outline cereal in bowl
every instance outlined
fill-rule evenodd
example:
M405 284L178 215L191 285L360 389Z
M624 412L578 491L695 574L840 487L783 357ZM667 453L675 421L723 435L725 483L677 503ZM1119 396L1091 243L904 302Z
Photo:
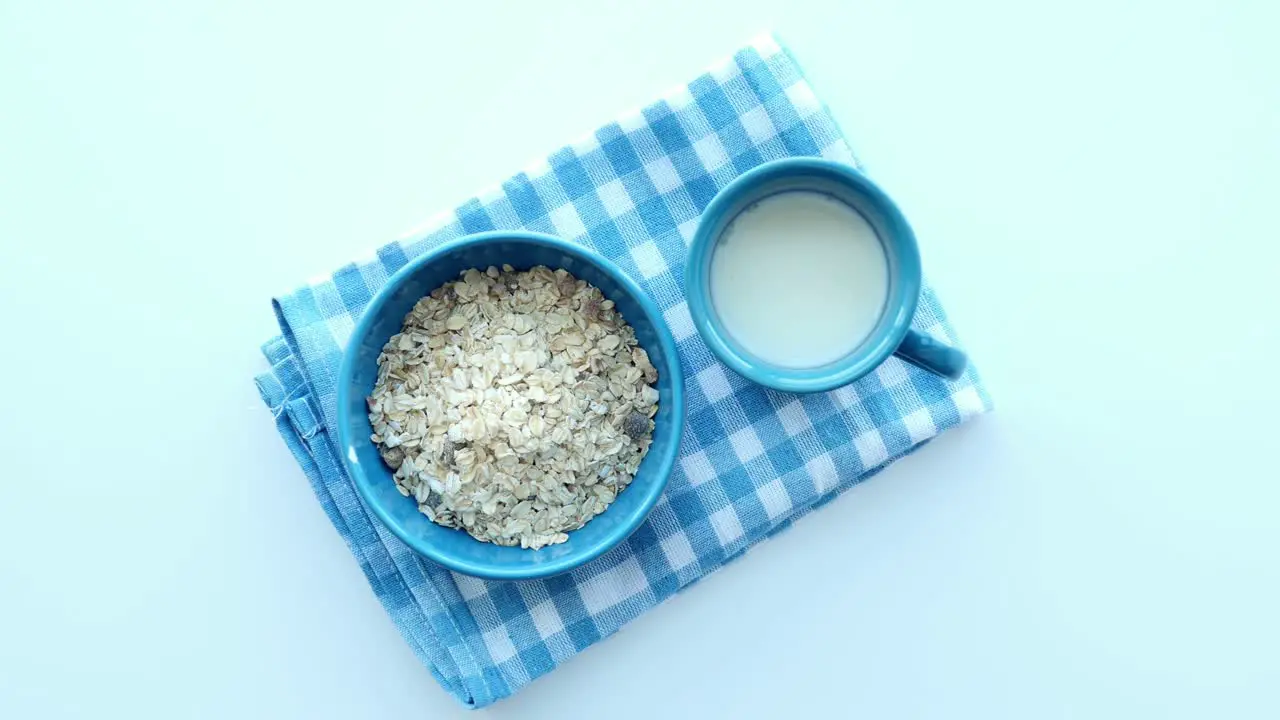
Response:
M659 394L654 386L658 374L631 327L601 291L566 272L541 266L518 272L508 265L467 271L418 302L378 356L378 379L368 402L373 438L401 493L415 499L421 512L441 526L462 529L481 541L533 549L568 540L567 534L600 514L631 481L651 443Z

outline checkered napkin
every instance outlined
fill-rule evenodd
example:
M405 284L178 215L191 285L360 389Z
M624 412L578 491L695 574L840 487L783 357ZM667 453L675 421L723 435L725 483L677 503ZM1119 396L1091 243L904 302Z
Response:
M628 114L457 208L415 239L383 246L370 258L274 301L282 335L263 346L272 369L256 380L283 438L312 483L315 493L402 634L439 682L464 704L479 708L511 694L641 614L936 435L989 408L988 398L972 371L958 382L947 382L891 358L872 375L832 393L802 396L772 392L750 384L715 361L693 328L680 285L685 255L700 213L714 194L741 173L769 159L809 154L854 163L850 148L793 59L772 37L765 37L642 110ZM494 228L539 230L590 245L632 275L661 307L676 339L687 381L688 425L670 485L646 522L622 546L570 574L538 581L490 582L452 573L415 555L367 512L340 462L335 447L336 375L343 346L371 295L410 259L449 239ZM932 291L925 289L914 327L946 341L955 338Z

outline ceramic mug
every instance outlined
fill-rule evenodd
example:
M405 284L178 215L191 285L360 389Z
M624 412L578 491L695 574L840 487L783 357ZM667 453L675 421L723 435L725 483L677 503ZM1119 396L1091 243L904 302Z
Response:
M964 353L910 328L922 288L922 271L917 243L908 222L890 198L864 175L849 165L807 156L767 162L739 176L714 197L708 205L695 232L686 269L686 296L693 323L713 353L730 368L753 382L779 390L804 393L833 390L863 377L892 355L932 373L955 380L962 375L968 360ZM873 228L883 247L888 263L888 295L882 314L869 335L852 352L833 362L813 368L784 367L766 362L742 348L724 328L710 297L710 269L712 256L723 232L739 214L764 198L780 193L795 191L817 192L837 199L860 213Z

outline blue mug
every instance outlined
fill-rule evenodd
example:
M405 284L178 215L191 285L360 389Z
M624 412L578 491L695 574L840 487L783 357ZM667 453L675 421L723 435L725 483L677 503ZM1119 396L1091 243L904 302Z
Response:
M885 193L856 169L844 164L806 156L764 163L736 178L711 200L702 216L693 239L686 268L686 296L693 323L712 352L727 366L753 382L782 391L805 393L831 390L855 381L872 371L892 354L918 367L952 380L962 376L968 359L962 352L910 328L922 288L922 273L918 247L913 233L904 216ZM835 198L862 214L878 236L888 261L888 295L884 310L870 334L852 352L833 362L813 368L784 367L767 362L746 351L723 326L710 297L710 270L712 256L723 233L738 215L766 197L792 191L818 192Z

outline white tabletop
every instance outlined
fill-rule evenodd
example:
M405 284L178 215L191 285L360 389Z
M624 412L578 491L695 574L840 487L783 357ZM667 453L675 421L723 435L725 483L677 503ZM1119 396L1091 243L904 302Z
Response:
M643 104L771 26L790 43L874 176L899 200L921 236L926 267L992 390L998 412L948 434L486 713L501 718L800 717L1275 717L1280 711L1280 472L1274 467L1280 361L1280 235L1275 218L1280 152L1275 3L1253 2L838 2L474 3L368 2L337 10L323 2L0 1L0 303L5 321L0 412L0 717L433 718L464 715L404 645L278 437L250 379L262 366L255 348L275 330L268 299L389 239L623 110Z

